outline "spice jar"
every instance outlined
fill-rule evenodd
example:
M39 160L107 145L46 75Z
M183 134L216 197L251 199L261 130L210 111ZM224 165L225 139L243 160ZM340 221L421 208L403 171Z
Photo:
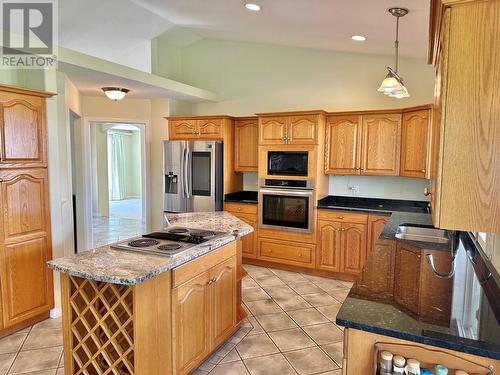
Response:
M420 375L420 362L414 359L408 359L406 367L406 373L409 375Z
M382 351L380 354L379 369L379 374L382 375L390 375L392 374L392 370L393 354L390 352L386 351Z
M448 375L448 368L445 367L445 366L438 364L437 364L434 369L435 375Z
M405 363L406 361L404 357L396 355L396 356L393 357L393 374L397 375L401 375L404 374Z

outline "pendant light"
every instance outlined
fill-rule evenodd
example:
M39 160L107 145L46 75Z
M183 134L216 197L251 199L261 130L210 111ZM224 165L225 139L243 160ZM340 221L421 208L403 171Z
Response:
M395 52L395 65L394 69L387 67L388 71L386 76L378 90L388 96L398 98L404 98L410 96L408 91L403 82L402 77L398 74L399 62L399 19L409 13L408 9L394 7L388 10L396 19L396 29Z
M117 87L103 87L102 89L106 96L110 99L116 101L123 99L130 90L125 88Z

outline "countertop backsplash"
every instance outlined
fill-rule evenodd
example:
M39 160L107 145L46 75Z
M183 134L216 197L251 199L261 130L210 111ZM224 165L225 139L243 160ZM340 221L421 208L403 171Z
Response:
M358 176L336 175L329 178L329 195L357 197L363 197L407 200L428 201L428 197L423 194L424 190L429 184L429 180L423 179L383 176ZM351 189L358 187L358 192Z

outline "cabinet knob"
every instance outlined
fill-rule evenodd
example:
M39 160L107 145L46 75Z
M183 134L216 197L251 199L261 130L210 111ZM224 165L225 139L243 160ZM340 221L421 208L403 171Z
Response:
M302 253L299 253L298 256L301 257L302 257Z
M428 196L432 194L429 188L430 187L426 187L424 190L424 195L427 196Z
M427 171L424 169L422 169L421 172L424 173Z

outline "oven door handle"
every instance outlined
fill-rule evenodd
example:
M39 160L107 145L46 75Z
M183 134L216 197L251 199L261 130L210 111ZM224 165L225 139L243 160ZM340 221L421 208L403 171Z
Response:
M306 191L291 189L261 189L258 191L262 194L279 195L300 196L311 196L313 195L313 191Z

